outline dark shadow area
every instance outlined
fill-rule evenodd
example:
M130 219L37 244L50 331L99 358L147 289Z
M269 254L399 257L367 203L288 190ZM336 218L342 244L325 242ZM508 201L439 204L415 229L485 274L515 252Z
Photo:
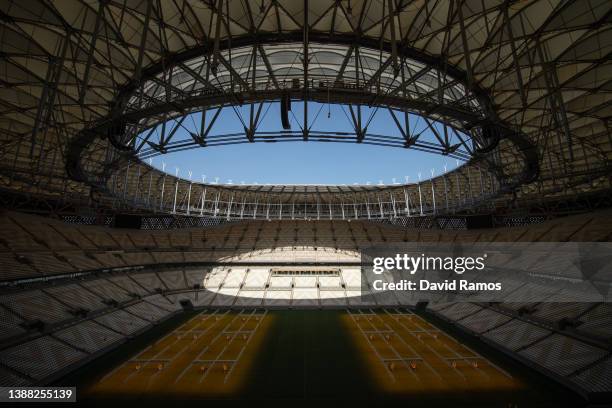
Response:
M275 322L257 358L250 376L251 382L243 390L245 396L258 399L280 399L301 400L320 399L333 400L369 398L376 390L372 387L374 379L370 377L366 367L362 364L352 340L340 321L340 312L332 310L280 310L274 312Z

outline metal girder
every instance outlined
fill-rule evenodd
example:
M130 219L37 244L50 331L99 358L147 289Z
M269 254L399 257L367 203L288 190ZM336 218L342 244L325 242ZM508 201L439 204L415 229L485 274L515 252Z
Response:
M85 70L83 77L83 81L80 92L79 101L82 105L83 104L88 85L90 73L91 66L94 56L95 48L98 37L100 25L103 17L106 1L100 1L99 4L94 27L94 31L93 31L88 55Z
M308 76L309 68L309 27L309 23L308 19L309 15L308 8L308 0L303 0L304 7L303 36L303 105L303 124L302 128L303 134L303 140L307 141L309 137L308 114L309 84Z
M49 122L52 117L52 112L56 97L58 85L64 68L64 63L68 47L72 38L68 36L63 39L60 47L61 49L59 59L53 58L49 58L48 62L47 75L41 98L40 98L31 138L30 157L33 158L36 141L36 137L40 129L43 128L44 136L41 146L41 152L44 145L44 138L46 138L46 134L50 127Z
M200 146L205 147L206 145L206 139L217 119L223 107L216 108L216 110L209 124L207 126L205 122L206 116L206 111L201 111L202 117L201 126L199 134L191 133L190 134L194 141Z
M604 2L538 1L469 2L465 0L353 2L351 12L346 1L326 2L303 1L289 7L289 2L267 1L258 17L255 2L159 0L145 0L136 5L119 1L94 3L76 0L68 7L55 0L39 2L32 6L37 12L23 16L18 0L9 0L1 15L5 42L16 40L2 51L11 73L2 77L4 107L12 120L5 122L3 131L9 140L2 150L16 173L30 166L32 185L44 190L39 173L62 163L61 156L67 154L69 172L76 171L74 154L89 167L106 155L113 160L130 153L147 135L154 144L158 135L149 131L157 124L199 110L246 103L268 103L279 98L274 92L256 92L239 81L234 59L226 56L239 47L257 45L268 73L278 72L265 53L269 45L305 42L306 63L314 62L313 43L347 44L346 63L365 47L392 54L374 64L364 79L364 68L358 66L356 82L369 86L382 83L384 91L367 95L361 90L316 89L319 75L311 64L299 90L290 91L292 98L302 99L308 112L308 101L331 101L358 106L390 107L403 139L411 132L407 125L408 112L450 124L432 133L436 147L453 145L451 138L460 139L459 151L468 153L472 143L461 133L466 129L500 125L509 142L498 148L497 165L517 174L525 163L533 176L542 167L542 181L551 179L558 189L580 179L583 187L593 188L610 152L608 99L603 91L609 83L600 83L609 57L606 25L612 14L612 7ZM242 89L213 87L202 72L182 84L190 59L201 56L217 61L221 54L236 71L229 70L232 84L239 84ZM318 133L312 125L317 117L305 115L303 137L342 139L343 135ZM378 68L393 66L398 60L403 76L399 87L390 85L395 78ZM58 86L54 86L57 66L45 73L44 60L63 66ZM197 136L216 136L205 121L211 118L205 114ZM166 128L161 139L172 150L180 138L168 135ZM64 64L59 64L62 38L70 38ZM391 143L387 135L366 135L372 143ZM107 133L115 127L127 129L118 142ZM69 191L88 190L88 186L73 182L64 184ZM280 74L269 77L277 92L284 86ZM254 104L248 129L258 122ZM136 35L124 36L122 28L129 26ZM334 86L336 72L325 77ZM153 92L136 92L150 84ZM414 147L428 149L419 139ZM589 172L590 176L573 176L581 171ZM414 59L418 64L404 64L405 59ZM431 80L433 90L421 86ZM35 38L41 33L48 33L48 38ZM357 127L367 129L369 120ZM543 14L532 20L533 11ZM455 94L451 104L444 100ZM31 140L30 157L26 157Z
M407 86L417 80L431 69L445 69L448 75L460 80L465 80L466 74L452 65L448 65L442 58L437 58L401 44L397 49L398 56L402 58L410 58L423 63L426 67L412 76L412 80L403 86ZM381 46L380 41L358 35L334 33L333 40L328 36L318 32L308 32L309 42L325 43L331 41L336 44L346 44L350 50L345 56L343 65L347 64L352 54L351 47L358 46L376 49ZM165 64L157 63L148 66L143 72L142 77L151 77L161 72L165 66L171 66L191 59L201 55L213 55L214 42L204 41L202 45L191 48L182 53L168 56L165 60ZM304 36L303 30L299 33L292 32L279 34L275 33L259 33L257 38L247 37L232 38L232 48L252 45L254 42L258 44L296 42L303 42ZM132 81L124 86L118 99L122 99L133 92L140 80ZM486 92L476 87L473 91L478 98L486 98ZM382 44L382 49L387 52L391 52L391 45L388 41ZM219 44L220 52L226 44ZM391 93L395 94L400 91L401 87Z
M210 138L212 124L206 124L206 111L211 108L217 109L213 121L217 118L220 112L219 106L228 106L235 110L236 105L250 104L250 116L248 122L242 121L248 142L282 140L312 140L346 142L348 135L342 132L327 132L313 129L308 114L308 101L348 104L354 128L353 141L382 146L395 146L439 153L466 160L470 154L458 148L470 146L464 139L459 138L459 143L451 144L447 127L442 136L429 121L425 122L437 141L429 142L419 137L410 135L408 112L436 120L448 121L454 126L453 133L458 135L464 124L482 123L483 113L472 107L473 103L464 97L459 104L451 99L427 98L427 92L417 86L414 90L407 90L414 84L419 83L424 75L437 75L438 86L434 91L440 94L457 83L465 83L465 76L446 81L447 71L454 72L444 61L439 64L444 70L444 77L430 64L415 72L409 68L407 58L411 54L404 44L399 47L381 43L381 51L392 52L373 74L366 74L360 56L362 46L358 35L349 44L336 77L344 78L344 72L353 56L355 67L354 84L345 85L327 82L327 86L311 83L309 72L311 37L307 13L305 13L301 38L304 70L300 87L282 88L279 83L260 37L250 43L250 62L247 76L241 75L222 51L222 44L217 44L218 50L209 48L204 54L203 63L206 67L206 77L192 68L183 55L168 56L158 72L150 67L140 80L165 87L167 91L156 99L146 95L146 105L128 109L116 118L129 123L144 123L151 128L161 122L161 136L159 144L149 139L154 134L149 130L140 146L147 144L152 148L140 150L141 158L195 146L213 146L242 143L238 134L217 134ZM257 129L264 103L278 100L284 95L304 101L304 113L301 137L295 132L281 132L261 131ZM372 134L366 130L379 107L399 109L403 112L405 127L400 122L393 110L389 109L402 138ZM203 111L199 130L189 131L189 140L172 140L178 126L167 136L164 121L176 119L203 107ZM401 60L399 66L400 86L389 86L387 91L371 89L371 85L379 80L385 69L394 64L394 51ZM240 89L226 91L220 81L219 86L212 86L208 76L214 64L209 61L215 58L226 68L232 83L240 84ZM255 62L258 52L274 86L270 89L256 85ZM193 79L193 83L173 84L169 75L163 76L168 69L176 75L175 69L180 69ZM363 125L361 108L363 104L374 107L374 112ZM119 97L126 100L134 92L127 91ZM483 95L474 87L474 98L478 99ZM392 4L389 3L389 18L393 19ZM203 89L197 87L196 83L203 85ZM152 88L153 96L156 88Z
M177 65L190 75L196 80L200 81L200 83L204 84L207 88L213 91L218 91L217 87L216 87L208 80L201 76L201 74L195 71L185 64L181 62L180 61Z
M260 43L259 45L258 43L257 48L263 60L271 80L272 80L274 84L276 89L280 89L280 87L277 79L270 64L269 60L263 47Z
M548 90L548 96L552 110L551 114L558 128L562 129L565 135L570 161L574 162L573 140L565 108L565 104L559 90L559 87L555 64L546 63L543 47L538 38L538 45L536 46L542 67L543 74L547 90Z
M149 24L151 16L153 5L153 0L146 0L146 11L144 24L144 28L138 53L138 57L135 76L136 80L140 81L141 77L143 60L144 56L147 37L149 30Z
M230 73L233 79L237 81L244 89L244 90L251 91L251 90L247 82L238 74L234 68L222 55L218 55L217 57L218 59L221 63ZM213 65L214 67L214 63L213 61Z
M483 116L478 112L473 112L451 103L441 105L436 101L415 99L396 95L382 95L364 90L358 90L342 88L336 88L330 93L327 88L309 88L309 100L325 103L329 101L333 103L349 103L373 106L405 108L412 111L424 114L435 113L445 116L452 120L468 123L477 123L481 121ZM256 93L246 92L239 94L228 94L224 92L192 95L183 99L176 99L170 103L162 99L156 104L151 104L138 110L128 110L122 116L127 122L135 122L145 118L153 118L167 112L174 116L202 106L213 107L220 105L241 105L245 103L280 100L284 94L288 94L293 99L303 99L304 89L289 89L280 90L272 89L260 90ZM237 97L241 98L237 102Z
M219 57L220 43L220 39L221 27L223 18L222 15L223 4L223 0L218 0L216 10L216 21L215 32L213 54L212 52L213 57L212 64L211 62L213 76L216 76Z

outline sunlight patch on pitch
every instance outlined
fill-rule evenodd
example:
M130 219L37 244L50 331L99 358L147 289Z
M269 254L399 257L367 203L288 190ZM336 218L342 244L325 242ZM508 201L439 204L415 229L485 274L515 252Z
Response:
M416 315L408 312L392 313L387 311L379 312L349 311L342 315L343 322L355 344L376 385L382 392L396 394L430 394L468 392L507 392L525 388L525 384L506 371Z
M122 395L133 397L140 395L183 398L196 397L210 398L219 397L229 397L238 392L247 380L247 375L274 318L264 311L246 311L240 312L216 311L211 313L204 312L191 319L159 340L149 345L127 361L120 364L85 391L86 395L105 397Z

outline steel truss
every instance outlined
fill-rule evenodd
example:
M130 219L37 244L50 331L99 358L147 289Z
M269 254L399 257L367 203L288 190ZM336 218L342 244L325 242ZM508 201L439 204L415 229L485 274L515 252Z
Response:
M125 169L136 141L142 142L143 131L204 108L209 112L192 140L199 145L211 144L214 133L209 124L219 106L247 104L253 106L240 140L256 141L260 103L279 99L285 93L304 103L302 127L290 136L307 140L325 137L309 132L313 117L307 101L329 101L318 74L330 77L327 83L339 97L333 102L351 105L355 141L367 142L373 136L367 134L358 106L392 107L394 120L405 123L406 110L471 136L466 145L488 153L489 163L477 163L482 169L492 166L500 184L521 198L554 197L571 192L577 194L611 187L610 160L612 149L609 51L612 4L607 0L504 2L381 0L350 1L240 0L147 0L135 3L111 0L97 2L41 0L30 1L6 0L0 9L2 35L2 131L0 181L5 188L30 194L89 197L92 188L107 195L109 180ZM283 85L270 49L289 44L300 44L302 58L297 60L297 89ZM314 72L323 64L313 47L316 43L344 47L335 71ZM169 132L162 132L163 136L142 145L153 154L175 146ZM438 153L455 154L451 150L441 127ZM400 131L403 141L417 149L414 133ZM233 51L240 49L253 55L237 65ZM367 65L367 49L379 51L377 65ZM425 77L436 81L431 90L409 88L426 82ZM388 92L390 78L403 84L395 94ZM452 89L461 89L466 99L449 97ZM262 74L271 80L268 88L259 85ZM194 70L190 63L199 58L208 59ZM424 65L425 69L406 69L414 62ZM336 78L358 89L337 85Z
M399 215L425 215L456 211L488 200L536 176L537 168L533 147L524 135L490 116L490 102L482 92L432 65L381 49L375 50L359 45L305 43L286 43L266 45L257 42L248 46L228 49L163 66L161 72L151 71L119 99L120 111L84 130L72 147L72 173L114 198L113 205L134 206L168 213L233 218L296 218L311 219L384 218ZM423 193L420 183L404 186L405 193L395 194L390 186L376 196L366 193L352 196L303 192L303 197L288 197L274 193L254 195L237 187L216 198L206 195L214 187L179 179L169 180L168 176L145 165L140 160L180 150L229 144L299 140L371 144L432 152L471 162L463 172L457 172L451 180L446 175L431 182ZM293 130L261 129L260 125L267 111L264 105L289 99L302 105L303 120L293 117L299 128ZM348 131L328 131L314 127L324 104L340 104L345 111ZM513 150L525 167L517 174L504 174L500 161L499 140L507 142L503 150ZM243 130L231 133L215 133L214 126L223 110L233 112ZM367 129L382 116L397 127L394 135L374 134ZM102 134L109 140L103 160L92 160L96 138ZM317 113L310 118L307 106L313 101L321 104ZM248 110L248 119L239 111L244 104ZM168 183L173 183L175 191L166 191Z
M472 152L472 132L480 144L487 144L474 128L487 120L480 98L457 79L415 60L401 58L398 65L391 67L392 54L356 45L352 46L309 43L304 48L298 43L267 45L258 44L224 51L218 56L226 64L211 75L211 56L207 55L172 65L146 80L129 95L124 112L112 120L122 122L122 134L111 134L117 142L140 155L162 154L189 146L211 146L232 143L276 140L281 137L299 140L315 136L320 140L380 143L409 148L413 147L445 154L455 154L465 160ZM285 98L303 101L302 121L295 120L299 128L293 131L260 128L264 103ZM330 104L345 104L350 112L350 132L327 132L313 128L320 112L309 116L308 101ZM379 110L390 114L397 127L397 137L368 134L368 128ZM233 111L244 130L229 134L210 134L222 108ZM422 133L416 134L409 121L408 111L424 117L425 128L435 136L434 143L419 140ZM235 106L249 105L249 117L245 118ZM368 118L362 118L363 105L372 108ZM202 110L197 120L186 116L195 110ZM177 141L177 130L183 130L187 136ZM438 128L433 126L431 117L443 124ZM311 60L308 66L299 62L307 57ZM307 81L303 75L304 71L309 73Z

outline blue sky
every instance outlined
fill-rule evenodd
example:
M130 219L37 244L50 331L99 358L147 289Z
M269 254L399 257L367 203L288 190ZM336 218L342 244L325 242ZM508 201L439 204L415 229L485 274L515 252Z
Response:
M174 152L153 158L153 166L160 168L165 163L167 172L174 174L178 167L180 177L187 178L190 170L194 181L202 181L202 175L206 175L206 182L213 182L218 178L218 183L275 184L370 184L404 182L407 175L412 183L417 180L417 174L421 171L423 180L430 177L432 168L440 175L446 163L449 171L456 166L455 159L416 150L351 143L301 142L256 143L198 148L181 152ZM351 131L351 124L341 106L311 103L309 109L312 121L316 116L315 128L319 130L334 130ZM229 108L220 114L211 134L241 131L242 125L236 113ZM368 130L376 134L400 134L388 112L378 111ZM278 103L263 107L260 129L278 130L280 125ZM291 115L292 129L297 130L302 119L302 103L293 102ZM411 126L417 133L426 128L423 120L411 115ZM200 121L199 113L184 122L186 128L194 128ZM248 122L248 106L238 108L244 120ZM433 140L429 130L425 130L421 140ZM364 123L373 111L363 107ZM177 138L187 137L180 134L182 129L177 132Z

